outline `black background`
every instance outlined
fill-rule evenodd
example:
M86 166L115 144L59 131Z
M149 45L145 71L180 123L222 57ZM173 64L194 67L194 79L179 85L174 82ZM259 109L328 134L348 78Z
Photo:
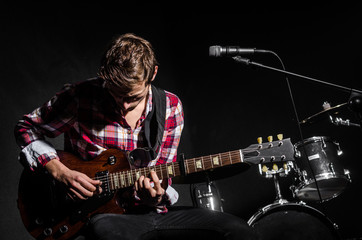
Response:
M176 94L182 99L185 115L185 128L179 150L189 158L243 148L256 142L256 138L282 133L295 143L301 140L286 79L282 74L240 64L229 58L212 58L208 56L208 48L212 45L228 45L272 50L278 54L289 71L348 87L362 89L360 66L361 60L361 13L355 5L299 5L283 8L271 5L216 2L203 7L173 2L168 5L154 4L70 4L50 3L14 4L5 6L0 10L1 24L1 108L3 112L1 119L1 140L2 151L0 204L2 211L0 221L0 234L2 239L31 239L22 224L16 205L18 183L22 168L16 159L19 152L13 136L14 125L23 114L31 111L46 101L66 83L79 81L95 76L104 47L115 34L133 32L149 40L155 48L160 66L155 84ZM315 136L329 136L339 142L344 153L339 160L343 167L350 170L352 182L340 196L323 204L309 203L314 207L322 211L334 222L339 225L343 238L362 237L359 217L362 213L360 187L362 182L361 133L360 128L335 126L323 120L302 129L304 138ZM214 181L224 201L224 210L248 220L259 208L273 202L275 196L273 182L260 176L256 166L252 166L248 171ZM290 84L298 115L301 120L321 111L323 102L328 101L334 106L347 101L350 93L335 88L294 77L289 77ZM251 60L281 69L279 61L275 56L267 54L253 55ZM178 205L192 205L188 184L177 183L175 187L182 193ZM290 177L281 180L283 195L291 201L295 201L288 189L292 183ZM355 116L345 107L338 116L356 122ZM62 148L62 138L54 141L56 147Z

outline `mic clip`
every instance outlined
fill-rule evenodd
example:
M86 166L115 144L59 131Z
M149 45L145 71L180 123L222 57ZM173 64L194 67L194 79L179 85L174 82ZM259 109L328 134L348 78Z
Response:
M243 58L239 56L235 56L231 58L240 63L245 63L243 64L249 65L251 60L246 58Z

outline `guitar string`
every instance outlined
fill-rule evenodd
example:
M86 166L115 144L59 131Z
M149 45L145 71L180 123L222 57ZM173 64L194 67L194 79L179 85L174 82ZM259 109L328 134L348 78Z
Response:
M240 162L240 150L236 150L234 151L221 153L219 154L214 154L207 156L199 157L185 160L187 165L192 164L192 162L200 160L204 163L204 165L211 163L213 162L212 157L216 157L221 156L219 157L224 158L226 154L227 160L223 159L220 159L226 162L232 161L231 162L231 163L225 165L235 164L234 163L234 161ZM167 167L172 166L170 165L175 165L175 163L170 163L168 164L164 164L153 166L136 169L132 169L124 171L113 173L114 174L118 174L128 182L130 181L128 180L135 178L134 176L138 173L143 171L144 172L149 174L149 173L152 169L155 170L155 168L159 168L158 171L162 172L167 171ZM109 179L108 175L107 176L99 177L92 178L103 181ZM248 152L251 150L247 151L244 148L241 152ZM254 149L251 151L255 151ZM176 165L176 167L180 167L178 166Z
M213 159L211 158L220 156L222 159L226 154L229 160L221 159L223 161L225 160L226 162L230 161L231 163L225 165L234 164L235 157L237 162L240 162L240 151L243 153L249 153L254 152L261 149L259 148L246 148L244 149L231 151L217 154L213 154L206 156L189 159L185 160L188 170L191 167L187 166L192 162L200 160L203 162L204 166L210 164L213 169L213 165L212 163ZM145 167L136 169L132 169L115 173L111 173L111 175L118 175L117 179L121 178L127 183L134 183L133 179L136 178L136 175L143 171L145 175L149 174L151 170L155 170L155 168L159 168L158 170L162 175L165 170L167 175L167 169L169 166L176 167L179 172L179 168L178 162L172 162L174 163L156 165L156 166ZM97 177L93 178L98 180L105 181L107 180L109 184L111 176L105 176L101 177ZM267 148L269 149L275 146L273 146ZM220 166L226 166L222 165ZM119 185L121 184L116 184ZM125 185L127 184L122 184Z
M136 174L141 172L142 175L142 170L147 176L151 170L155 170L164 173L162 172L166 172L167 175L167 169L170 165L171 166L176 170L177 168L177 172L180 171L178 162L174 163L164 164L153 166L136 169L133 169L125 171L113 173L110 174L115 174L120 176L117 176L117 179L123 178L124 183L126 184L116 184L119 185L125 185L129 186L131 185L126 183L134 183L133 179L135 178ZM226 156L222 156L223 155L228 155L229 160L224 160L228 164L224 164L224 166L232 164L234 164L234 161L240 162L240 155L238 149L237 152L224 153L216 154L221 156L222 158ZM188 165L194 161L194 160L198 159L202 160L204 165L211 165L212 159L210 158L214 155L210 155L210 156L201 157L193 159L190 159L186 160L186 164ZM99 177L94 179L104 181L108 180L106 181L109 183L112 177L108 175L108 176ZM229 161L232 163L228 163Z
M167 169L170 165L174 168L176 167L179 172L179 168L178 164L173 163L169 164L163 164L155 166L129 170L121 172L113 173L114 176L114 174L119 175L116 179L122 178L126 182L133 182L133 178L137 178L136 175L138 174L142 174L142 170L144 173L144 175L148 175L151 170L155 170L161 172L162 176L165 171L167 175ZM224 155L229 155L227 161L226 159L222 159L222 163L220 167L224 165L228 165L240 162L240 157L239 153L235 152L230 152L232 153L223 153L217 155L219 155L223 158L226 156ZM189 164L193 164L194 161L202 161L204 165L211 166L212 169L213 167L212 161L212 157L218 156L216 155L209 155L211 156L207 156L190 159L186 160L186 165L190 168ZM112 177L107 176L103 176L105 177L99 177L95 179L97 179L103 181L107 180Z

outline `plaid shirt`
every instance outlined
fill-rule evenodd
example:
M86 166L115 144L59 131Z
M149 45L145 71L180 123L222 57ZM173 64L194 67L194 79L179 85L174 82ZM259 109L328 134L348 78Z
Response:
M106 149L114 148L128 151L136 148L145 146L144 135L144 121L147 115L152 109L152 92L150 87L146 108L142 116L138 121L134 130L128 125L125 119L117 109L113 99L104 87L104 81L98 78L85 81L75 84L68 84L49 101L29 114L23 116L16 126L15 131L15 135L18 143L26 157L28 163L31 168L37 167L39 164L43 166L52 159L57 158L56 151L49 143L44 140L44 135L52 138L64 133L65 150L78 154L82 158L86 160L90 160L94 158ZM162 145L161 145L156 158L148 163L148 166L162 164L168 162L176 161L177 157L177 150L184 122L181 102L177 96L171 93L166 91L166 119Z

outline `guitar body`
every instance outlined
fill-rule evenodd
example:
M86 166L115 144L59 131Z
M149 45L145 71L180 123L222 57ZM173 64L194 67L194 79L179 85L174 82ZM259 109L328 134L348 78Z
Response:
M110 191L108 187L102 185L102 194L92 197L87 200L75 202L68 197L64 187L45 172L35 172L28 170L24 170L21 176L18 192L18 207L24 224L29 233L37 239L53 240L51 239L64 240L76 236L91 216L97 213L124 213L124 209L119 205L119 194L115 191ZM100 179L105 179L109 173L129 170L130 168L125 153L121 150L111 149L104 152L94 159L90 161L85 161L69 153L59 151L58 154L62 162L71 169L84 173L93 179L97 174Z

